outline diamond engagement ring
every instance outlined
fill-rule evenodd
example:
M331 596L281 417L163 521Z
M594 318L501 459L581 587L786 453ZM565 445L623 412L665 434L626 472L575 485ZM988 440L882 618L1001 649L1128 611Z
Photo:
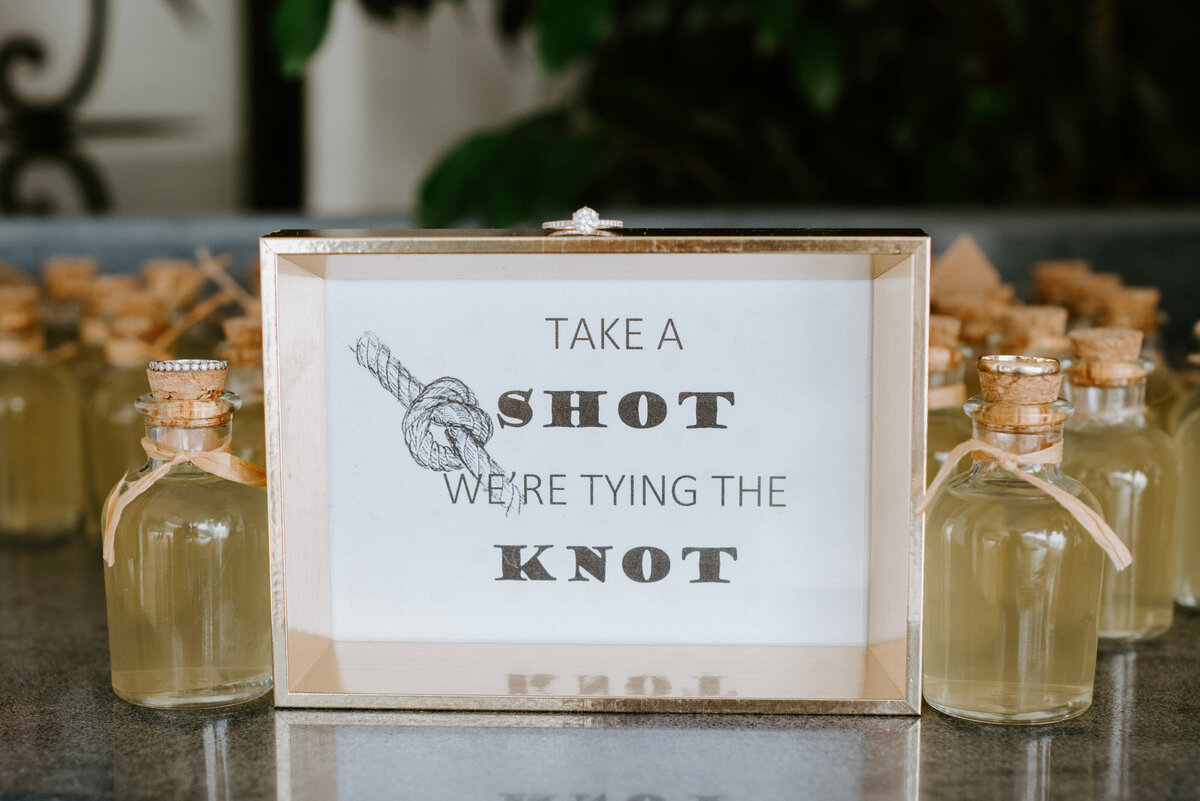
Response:
M594 235L613 236L612 232L604 229L619 228L623 227L623 221L614 219L601 219L596 211L586 206L575 211L570 220L562 220L543 222L541 228L552 231L551 235L578 235L587 236Z

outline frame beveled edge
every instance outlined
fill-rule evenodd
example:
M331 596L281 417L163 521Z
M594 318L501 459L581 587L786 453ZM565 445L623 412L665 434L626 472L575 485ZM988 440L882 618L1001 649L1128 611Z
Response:
M406 711L632 713L682 714L879 715L920 715L920 704L914 707L907 699L778 699L744 698L738 699L663 697L619 697L597 698L581 696L436 695L432 696L353 693L287 693L277 706L293 709L372 709Z
M317 230L278 231L260 238L261 248L280 255L327 255L385 253L397 254L420 253L683 253L728 252L736 242L738 252L767 252L893 254L903 257L917 251L929 237L919 230L845 229L747 229L627 229L624 234L613 236L551 236L532 231L473 229L415 229L392 231L339 231Z
M264 239L260 239L260 296L262 304L265 420L268 475L279 476L280 463L279 376L277 314L277 256ZM282 489L277 481L268 481L268 503L270 590L273 667L273 694L275 703L279 705L289 683L287 652L286 603L282 515Z
M679 253L728 252L731 239L743 245L737 252L851 253L895 256L874 269L872 281L904 260L913 259L914 370L925 376L931 237L917 229L887 230L770 229L754 230L696 229L634 229L613 237L550 237L537 232L439 229L401 231L277 231L260 238L260 257L263 280L263 320L276 313L275 281L280 256L301 255L500 252L561 253ZM499 696L415 696L339 693L294 693L288 690L286 597L283 565L282 498L278 490L270 492L273 645L276 659L275 705L292 708L319 708L486 711L672 712L782 714L921 715L921 611L923 579L923 517L914 510L923 490L923 455L914 444L913 492L909 530L908 628L905 639L906 669L905 699L798 699L592 698L577 696L542 698ZM913 433L923 449L925 381L912 381ZM278 331L264 325L264 354L278 364ZM279 420L268 417L268 458L279 457ZM281 399L277 369L265 387Z

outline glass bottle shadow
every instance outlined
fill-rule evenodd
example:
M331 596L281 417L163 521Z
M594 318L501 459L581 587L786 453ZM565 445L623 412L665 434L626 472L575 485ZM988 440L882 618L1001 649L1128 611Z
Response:
M1065 797L1089 799L1096 798L1098 778L1095 774L1094 748L1090 713L1068 721L1040 726L994 725L957 720L926 708L921 737L921 794L933 797L959 798L984 797L1017 801L1045 801ZM963 764L962 758L966 747L975 755L968 767Z
M114 797L126 799L202 799L206 801L226 801L230 799L274 797L275 781L275 751L271 704L266 700L240 707L199 712L165 712L138 707L115 698L112 702L113 783Z
M275 712L279 799L393 798L488 798L503 801L528 801L538 798L656 801L792 797L800 787L812 798L916 798L920 721L914 718L862 717L681 716L544 714L353 712L282 710Z

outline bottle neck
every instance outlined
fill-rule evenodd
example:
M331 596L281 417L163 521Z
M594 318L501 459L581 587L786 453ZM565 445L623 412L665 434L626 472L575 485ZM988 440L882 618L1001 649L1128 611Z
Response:
M1021 461L1021 455L1039 453L1063 442L1063 425L1057 425L1021 430L1008 427L992 427L974 419L973 424L973 437L1012 456L1022 471L1047 478L1058 478L1061 464L1061 454L1053 461L1046 461L1044 455L1030 462ZM975 473L1007 471L995 457L977 450L972 455L974 463L973 469Z
M1122 424L1145 425L1145 397L1146 381L1143 379L1124 386L1092 386L1070 382L1066 385L1068 398L1075 406L1076 412L1071 424L1072 428L1094 425L1109 425Z
M192 452L228 450L232 435L232 418L221 424L212 426L195 428L158 426L147 423L146 428L147 438L171 450ZM152 457L150 459L151 466L161 465L165 460Z

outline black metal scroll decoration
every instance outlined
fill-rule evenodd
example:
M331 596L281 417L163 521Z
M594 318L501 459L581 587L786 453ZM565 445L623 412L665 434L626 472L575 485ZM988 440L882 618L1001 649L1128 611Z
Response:
M90 212L106 211L110 205L109 193L95 165L85 156L74 149L78 132L74 114L94 85L102 59L108 19L107 0L91 0L86 48L79 71L62 96L51 101L30 101L20 95L15 86L14 72L23 63L39 67L45 62L46 52L42 44L28 35L19 35L0 45L0 105L7 113L7 123L1 130L14 143L14 149L0 164L0 211L7 213L47 214L55 210L54 202L46 197L21 198L19 190L21 176L29 166L39 163L57 163L66 169L80 190L85 208Z

